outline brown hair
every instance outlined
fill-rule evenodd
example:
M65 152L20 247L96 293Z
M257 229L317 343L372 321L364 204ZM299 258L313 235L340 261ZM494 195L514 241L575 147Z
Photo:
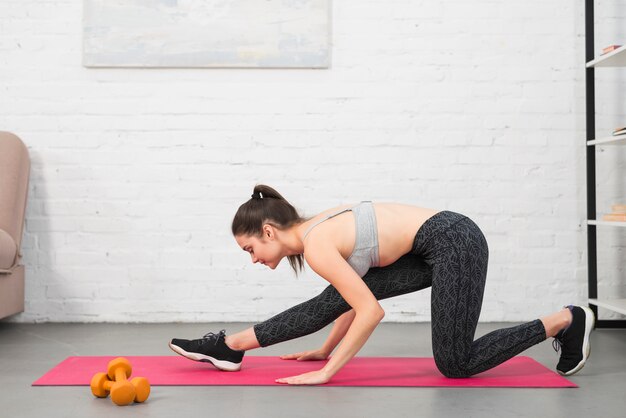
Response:
M265 185L259 184L254 187L253 193L251 198L240 206L237 211L232 222L232 232L234 236L246 235L262 237L262 226L267 223L280 230L284 230L303 222L307 219L300 216L296 209L272 187ZM288 256L289 263L296 274L304 269L304 260L302 254Z

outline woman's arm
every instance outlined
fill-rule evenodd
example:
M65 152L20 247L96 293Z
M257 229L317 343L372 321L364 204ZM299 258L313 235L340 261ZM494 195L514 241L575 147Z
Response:
M356 312L355 317L342 342L336 352L322 369L327 374L329 379L333 376L350 360L357 354L384 316L384 311L378 311Z
M300 384L312 384L325 383L345 365L361 348L384 316L384 311L366 284L341 256L337 249L325 243L316 245L310 240L304 255L307 262L314 271L331 283L355 312L353 320L341 344L333 356L321 370L297 376L276 380L281 383Z
M333 327L326 341L322 346L321 350L329 356L335 348L341 341L345 336L355 317L355 312L352 308L351 310L343 314L338 318L337 318Z

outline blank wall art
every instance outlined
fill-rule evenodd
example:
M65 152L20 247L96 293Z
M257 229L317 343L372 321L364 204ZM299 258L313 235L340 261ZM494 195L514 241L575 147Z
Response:
M234 68L328 68L330 59L330 0L84 0L83 65L87 67L201 67Z

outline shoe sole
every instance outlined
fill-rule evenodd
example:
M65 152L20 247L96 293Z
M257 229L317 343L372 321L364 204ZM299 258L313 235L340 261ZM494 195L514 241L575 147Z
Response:
M585 330L583 344L582 348L583 354L583 359L579 362L577 366L571 370L564 372L557 370L560 375L566 376L570 376L576 373L582 369L590 355L590 343L589 339L595 323L595 316L592 310L587 307L581 306L581 308L585 313Z
M241 367L241 363L235 363L227 361L221 360L216 359L212 357L196 353L191 353L186 351L180 347L175 345L170 342L168 344L170 348L175 352L191 360L196 361L210 363L218 369L224 371L238 371Z

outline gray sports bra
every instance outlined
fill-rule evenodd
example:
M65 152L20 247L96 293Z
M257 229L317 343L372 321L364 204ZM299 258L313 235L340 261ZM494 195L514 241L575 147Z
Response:
M303 240L311 230L313 228L326 220L348 211L353 211L355 220L355 233L356 233L354 250L347 260L348 264L355 270L360 277L363 277L371 267L377 267L379 264L379 250L375 212L371 201L364 201L354 206L341 210L318 221L309 227L303 236Z

